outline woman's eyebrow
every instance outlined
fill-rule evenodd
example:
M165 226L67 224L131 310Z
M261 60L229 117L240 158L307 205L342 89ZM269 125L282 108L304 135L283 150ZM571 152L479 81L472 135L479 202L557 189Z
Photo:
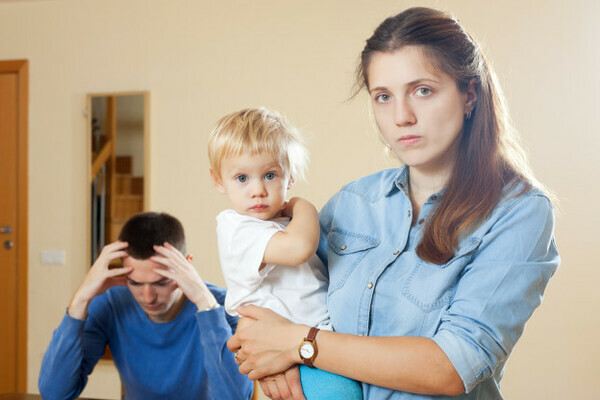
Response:
M419 78L412 81L403 84L404 87L409 87L424 83L431 83L438 84L441 82L437 80L430 78ZM371 93L375 91L382 91L389 90L389 88L385 86L378 86L368 90Z

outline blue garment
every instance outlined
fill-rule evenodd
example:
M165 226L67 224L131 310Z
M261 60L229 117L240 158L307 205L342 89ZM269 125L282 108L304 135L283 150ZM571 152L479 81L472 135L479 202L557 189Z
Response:
M304 396L308 400L362 400L363 396L361 384L355 380L315 368L310 368L302 364L299 365L301 382Z
M126 287L114 287L91 301L86 321L72 318L67 314L55 331L43 359L39 379L40 393L44 399L72 399L78 396L85 386L89 375L104 352L108 342L125 391L126 399L250 399L253 389L253 382L240 373L232 355L225 343L237 326L237 318L226 316L223 307L197 313L197 306L186 299L186 303L175 319L166 323L155 323L149 319ZM216 286L207 285L220 304L224 302L225 290Z
M422 230L436 200L444 191L432 195L422 207L417 224L411 228L412 208L408 195L408 167L381 171L344 186L325 206L320 213L321 237L318 253L329 271L328 309L334 329L339 332L375 336L416 336L432 338L448 356L463 381L466 392L455 399L502 399L499 385L506 361L533 311L541 302L544 290L560 261L553 238L554 222L553 208L547 197L535 189L519 195L521 187L506 188L502 199L486 220L473 231L460 238L455 257L441 266L418 259L415 250L422 236ZM426 399L434 397L396 391L363 383L364 399Z

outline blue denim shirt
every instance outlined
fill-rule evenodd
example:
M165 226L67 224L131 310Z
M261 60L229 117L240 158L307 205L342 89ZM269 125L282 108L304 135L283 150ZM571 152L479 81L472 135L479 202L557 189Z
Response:
M520 187L508 189L488 218L473 231L461 238L454 258L441 266L419 259L415 250L422 236L422 230L434 203L443 192L432 195L422 207L417 224L411 227L412 208L408 195L408 168L404 168L384 170L346 185L327 203L320 213L321 237L318 254L329 270L328 307L334 329L339 332L369 336L416 336L432 338L446 354L464 382L465 392L457 399L502 399L499 384L505 364L534 309L540 305L545 287L561 261L554 242L554 210L547 197L537 190L518 195ZM401 392L363 383L365 399L424 399L433 397Z

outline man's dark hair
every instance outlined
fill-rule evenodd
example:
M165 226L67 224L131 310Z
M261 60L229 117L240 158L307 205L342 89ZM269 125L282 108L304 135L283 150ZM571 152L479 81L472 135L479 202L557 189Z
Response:
M179 220L169 214L152 212L145 212L134 215L125 223L120 232L118 239L129 244L126 250L130 256L136 259L143 260L147 259L156 254L152 245L162 245L167 242L176 248L185 255L186 251L185 236L183 227Z

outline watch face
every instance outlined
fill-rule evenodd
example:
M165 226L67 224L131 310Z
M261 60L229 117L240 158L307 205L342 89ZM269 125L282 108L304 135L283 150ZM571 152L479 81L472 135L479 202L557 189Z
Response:
M302 357L308 359L312 358L314 354L314 350L313 346L309 343L303 343L300 349L300 353Z

